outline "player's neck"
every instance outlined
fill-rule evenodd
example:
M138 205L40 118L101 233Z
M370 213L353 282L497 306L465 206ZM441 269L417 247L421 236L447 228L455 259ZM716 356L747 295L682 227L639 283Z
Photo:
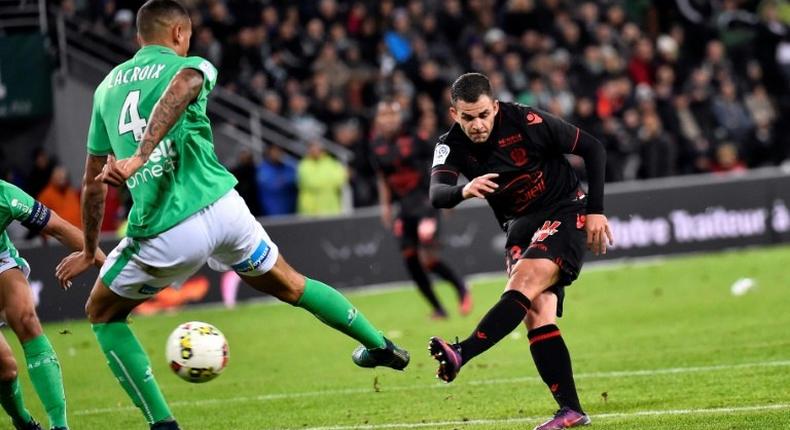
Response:
M177 47L173 46L169 43L163 41L157 40L153 41L147 42L142 42L141 49L152 47L163 47L173 51L173 52L178 53Z

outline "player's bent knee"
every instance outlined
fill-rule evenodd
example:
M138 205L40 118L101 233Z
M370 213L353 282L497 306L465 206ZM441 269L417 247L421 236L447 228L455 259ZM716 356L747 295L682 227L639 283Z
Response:
M551 261L538 259L524 259L518 261L511 271L510 278L506 289L515 289L525 294L530 300L534 300L544 291L556 282L559 271L559 267Z
M9 350L9 354L3 354L0 358L0 381L6 382L8 381L12 381L16 378L18 374L18 370L16 361L13 356Z
M34 309L30 308L31 309L26 308L16 312L11 312L7 311L6 315L8 322L12 329L20 340L21 341L25 341L39 336L42 332L40 322L36 314Z
M246 276L240 274L245 283L260 291L267 293L286 303L295 304L301 297L304 291L306 281L305 277L290 266L280 254L271 269L264 274L257 276Z

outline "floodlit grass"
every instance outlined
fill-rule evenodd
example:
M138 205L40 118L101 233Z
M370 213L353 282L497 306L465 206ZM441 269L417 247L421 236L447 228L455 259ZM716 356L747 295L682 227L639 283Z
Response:
M412 362L406 372L356 369L349 357L357 343L327 328L301 309L274 303L243 304L233 311L217 308L190 309L174 315L133 318L133 328L151 356L155 373L183 429L298 429L316 427L360 428L501 429L531 428L557 409L534 369L523 327L465 368L454 384L443 385L434 378L435 367L426 350L429 335L465 337L501 293L505 278L474 283L476 309L471 317L461 318L454 312L449 322L429 322L427 308L414 289L398 289L369 294L351 293L350 297L361 310L389 336L412 351ZM659 263L587 271L567 292L565 317L559 322L573 358L581 398L597 429L789 429L790 421L790 247L674 259ZM86 322L63 322L45 326L60 357L64 373L71 424L74 429L145 429L145 422L113 378ZM180 322L199 319L217 325L229 339L231 356L226 373L210 383L194 385L181 381L165 366L164 351L166 337ZM729 285L742 276L756 279L758 286L741 297L732 296ZM46 420L25 373L21 373L27 403L38 420ZM448 306L456 300L448 287L441 286L441 295Z

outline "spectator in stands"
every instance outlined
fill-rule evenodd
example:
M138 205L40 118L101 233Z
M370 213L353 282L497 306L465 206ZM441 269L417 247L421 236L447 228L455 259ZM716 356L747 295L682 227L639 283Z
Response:
M236 165L230 172L235 176L238 182L235 188L241 197L243 198L251 212L256 217L262 214L259 198L258 182L256 180L256 168L252 152L248 148L243 148L239 153Z
M78 190L70 184L67 170L64 166L58 165L53 168L49 182L43 190L38 194L37 199L44 205L56 212L66 221L77 227L81 227L80 202L80 196Z
M746 164L739 158L737 146L731 142L724 142L717 147L716 152L716 161L711 168L714 173L744 172L747 168Z
M55 160L42 148L38 148L34 150L33 159L33 166L28 176L24 189L32 196L37 196L48 184L54 168L56 164Z
M268 145L265 150L263 161L257 166L255 179L257 183L257 189L262 210L262 215L267 216L287 215L295 213L297 191L296 180L297 176L296 161L288 155L277 145Z
M348 172L344 166L325 151L323 144L317 140L313 140L308 145L308 153L298 164L297 173L298 195L298 214L303 215L328 215L342 213L342 191L348 179Z
M288 118L293 122L294 126L302 135L315 137L322 136L327 127L322 123L312 114L308 111L309 105L309 100L304 94L298 93L291 95L288 103L289 107L289 113Z
M434 118L424 113L422 95L434 104L437 122L443 127L447 121L447 77L473 70L489 74L500 99L511 99L558 113L570 119L578 96L591 99L595 110L585 128L607 130L611 158L621 160L609 166L609 180L633 178L640 151L623 150L638 139L628 117L658 113L661 135L667 137L678 152L669 172L688 173L711 171L714 144L724 138L737 139L742 156L750 165L779 164L786 156L786 134L776 132L779 123L790 114L790 65L779 52L790 33L779 2L773 0L702 2L639 2L532 0L473 1L386 0L378 2L324 0L317 2L263 2L208 0L189 0L195 27L194 51L219 65L221 86L251 99L266 110L291 120L303 140L315 137L333 138L336 126L350 119L360 120L362 137L369 134L370 113L380 98L392 96L404 106L415 106L417 111L404 110L409 126L431 129ZM136 6L131 0L66 3L66 9L77 7L79 16L91 16L106 33L113 33L118 12ZM742 24L736 29L720 25L722 12L735 12ZM639 93L650 94L651 102L636 100ZM738 108L740 89L748 109ZM644 161L643 166L654 165L654 159ZM744 127L744 111L751 123ZM736 87L734 99L728 82ZM352 181L366 180L355 174Z
M642 126L639 131L639 139L641 147L640 151L641 155L640 178L651 178L671 176L674 172L677 151L675 146L663 129L661 122L657 114L650 112L642 116Z
M718 126L726 130L727 136L732 139L739 142L744 141L750 132L752 127L752 122L742 102L738 100L736 87L731 81L721 83L719 93L714 99L712 109L718 123Z

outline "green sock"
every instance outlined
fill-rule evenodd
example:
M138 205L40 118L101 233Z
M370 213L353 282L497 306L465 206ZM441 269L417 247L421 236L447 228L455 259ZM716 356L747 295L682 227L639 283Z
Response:
M381 348L385 346L383 335L339 292L331 287L319 281L306 278L305 290L295 305L310 312L323 322L328 325L352 337L360 342L367 348Z
M27 341L22 344L31 381L47 413L51 427L68 427L66 415L66 402L60 365L57 357L47 337L42 334L37 337Z
M152 373L149 360L141 345L125 322L92 324L92 328L111 369L123 388L136 406L141 410L149 424L172 419L172 414L164 398Z
M11 381L0 381L0 403L5 411L11 418L15 426L22 426L32 421L32 417L24 405L21 388L17 377Z

